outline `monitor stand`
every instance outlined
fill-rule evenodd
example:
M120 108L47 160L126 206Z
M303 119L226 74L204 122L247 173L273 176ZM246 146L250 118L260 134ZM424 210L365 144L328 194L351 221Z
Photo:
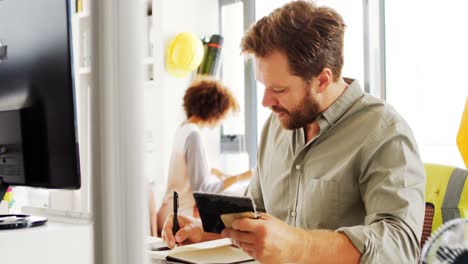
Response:
M43 225L47 222L47 218L43 217L27 215L28 214L0 214L0 231L3 230L14 229L34 227ZM0 201L2 200L7 191L9 186L6 184L0 179Z

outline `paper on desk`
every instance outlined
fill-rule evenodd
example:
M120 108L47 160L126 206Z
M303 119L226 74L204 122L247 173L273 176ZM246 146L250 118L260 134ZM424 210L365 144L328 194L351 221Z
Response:
M227 238L223 238L223 239L212 240L210 241L192 244L190 245L180 246L175 248L171 250L159 251L150 251L149 253L152 259L164 259L169 255L180 252L184 252L203 249L208 249L220 247L224 246L228 246L232 245L232 243L231 239Z
M222 246L220 247L187 251L183 252L173 253L169 255L167 259L170 260L181 261L185 263L215 263L219 264L223 263L227 264L236 263L242 263L253 260L253 258L247 254L241 249L230 246Z

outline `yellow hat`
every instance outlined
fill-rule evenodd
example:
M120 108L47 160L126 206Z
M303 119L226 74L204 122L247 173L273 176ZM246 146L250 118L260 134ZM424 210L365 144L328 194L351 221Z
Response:
M204 52L203 44L200 39L193 34L186 32L184 32L177 35L170 43L167 50L166 59L166 70L172 75L176 77L183 77L187 76L190 72L196 69L200 64L203 58Z

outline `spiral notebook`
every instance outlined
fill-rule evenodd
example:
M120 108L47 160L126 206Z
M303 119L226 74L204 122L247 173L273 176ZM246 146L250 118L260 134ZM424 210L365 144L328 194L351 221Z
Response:
M227 264L232 263L256 263L250 256L240 249L232 246L232 243L230 239L219 239L215 240L178 247L171 250L161 251L152 251L150 254L153 259L163 259L176 262L185 263L220 263L218 264L225 263Z

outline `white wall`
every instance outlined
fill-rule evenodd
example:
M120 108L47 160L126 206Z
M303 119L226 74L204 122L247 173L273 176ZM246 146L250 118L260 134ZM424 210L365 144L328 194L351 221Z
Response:
M164 68L164 58L167 45L170 40L176 35L181 32L187 31L201 37L218 33L218 0L200 0L194 1L172 0L158 0L153 2L154 32L155 30L155 72L156 90L153 101L156 105L154 118L156 127L155 132L155 160L154 169L156 173L155 178L156 203L158 206L165 190L169 159L175 130L185 118L182 106L182 100L184 92L193 77L181 78L177 78L173 77L166 72ZM206 132L210 135L205 137L205 142L210 160L216 164L216 157L219 157L219 130Z

